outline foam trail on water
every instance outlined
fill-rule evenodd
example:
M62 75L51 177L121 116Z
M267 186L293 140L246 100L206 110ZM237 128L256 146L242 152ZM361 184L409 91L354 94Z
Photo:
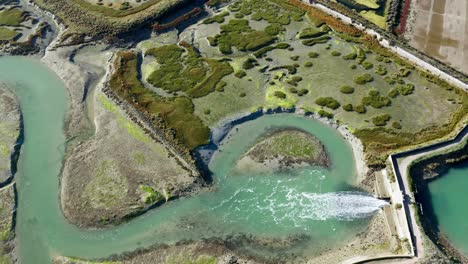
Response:
M365 193L357 192L334 192L321 194L309 193L297 193L291 192L287 194L288 203L285 204L298 206L298 210L292 210L290 216L298 217L303 219L320 220L334 219L341 220L350 220L370 217L382 207L388 204L388 202L376 198ZM278 207L283 207L279 203Z
M219 210L223 212L223 218L225 222L239 222L260 221L266 224L278 224L284 226L306 227L310 221L322 221L331 220L350 221L370 217L389 202L378 199L366 193L360 192L339 192L319 193L299 192L294 188L275 186L268 195L259 193L252 188L248 188L237 190L234 194L211 209L215 212Z

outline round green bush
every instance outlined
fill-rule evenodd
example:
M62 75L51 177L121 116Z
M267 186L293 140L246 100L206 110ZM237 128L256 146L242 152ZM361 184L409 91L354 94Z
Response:
M358 105L354 107L354 111L360 114L363 114L367 112L367 110L365 106L363 105Z
M387 114L381 114L383 115L374 116L372 119L373 124L376 126L385 126L387 123L391 118L391 116Z
M290 59L294 61L296 61L301 57L297 55L293 56L291 56Z
M239 78L242 78L246 76L247 75L245 71L241 70L240 70L238 71L234 74L234 75Z
M321 97L316 99L315 103L321 106L327 107L334 110L340 107L340 103L335 99L331 97Z
M305 63L304 66L305 67L309 68L313 66L313 63L309 61Z
M286 99L287 95L286 97L286 94L280 91L275 91L274 94L275 97L282 99Z
M331 52L331 55L334 56L341 56L341 52L335 50Z
M308 56L310 57L308 58L316 58L320 55L316 52L309 52Z
M352 87L345 85L346 86L342 86L340 89L341 92L345 94L350 94L354 93L355 89Z
M350 112L353 111L353 107L352 104L347 104L342 106L343 110L348 111L346 112Z

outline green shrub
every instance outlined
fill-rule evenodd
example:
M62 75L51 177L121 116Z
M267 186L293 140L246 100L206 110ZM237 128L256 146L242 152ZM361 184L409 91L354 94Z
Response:
M349 68L353 70L357 69L357 65L353 64L352 64L348 66L350 67Z
M327 33L319 29L315 28L304 28L299 34L299 38L301 39L314 38L319 37Z
M407 83L409 84L401 85L397 86L397 88L400 94L404 96L411 94L412 94L415 88L414 84Z
M277 23L273 23L269 25L263 30L268 34L274 36L278 35L281 32L285 30L283 26Z
M322 117L328 118L331 119L333 118L333 114L322 109L318 111L318 114Z
M274 96L280 99L286 99L287 95L286 97L286 94L280 91L275 91L274 94Z
M371 106L374 108L380 108L391 105L391 100L387 97L381 96L379 91L375 90L371 90L368 95L362 99L362 104L367 106Z
M304 67L309 68L313 66L313 62L308 61L308 63L307 61L304 65Z
M211 110L209 109L205 109L204 112L205 115L209 115L211 112Z
M303 80L303 78L299 76L293 76L292 79L294 82L299 82Z
M399 92L398 88L394 88L390 90L388 94L388 96L392 98L396 98L399 94Z
M402 129L402 127L400 123L398 122L393 122L392 125L393 128L396 129Z
M367 73L362 75L356 76L354 78L354 82L357 84L363 85L367 83L371 82L375 79L369 74Z
M320 37L309 39L304 40L303 39L302 44L308 46L313 46L317 44L323 44L328 42L331 38L329 36L325 35Z
M293 55L295 56L291 56L290 59L294 61L296 61L301 57L298 55Z
M316 99L315 103L321 106L327 107L334 110L340 107L340 103L335 99L331 97L321 97Z
M308 54L309 58L317 58L319 55L319 53L315 52L309 52Z
M274 46L270 46L264 47L258 50L254 53L254 56L258 58L262 57L268 52L277 49L286 49L290 47L290 45L286 43L279 43Z
M331 55L334 56L341 56L341 52L335 50L331 52Z
M347 104L342 106L343 110L344 110L348 112L354 111L353 110L353 105L351 104Z
M411 70L410 70L406 68L403 68L399 69L398 73L397 73L399 77L407 77L411 74Z
M242 78L246 76L247 75L245 71L241 70L237 71L234 75L238 78Z
M175 44L171 44L173 45L166 45L161 47L149 49L146 53L147 55L151 55L155 57L160 64L167 64L179 62L181 59L182 55L185 51L184 49Z
M377 74L382 75L382 76L387 74L387 70L383 65L379 65L375 68L374 72Z
M363 61L365 62L361 62L363 63L361 64L364 69L368 70L372 68L373 68L373 64L367 61Z
M360 114L363 114L367 112L367 110L365 106L363 105L358 105L354 107L354 111Z
M229 12L223 12L223 13L216 15L203 21L203 24L222 23L226 22L225 21L225 17L229 15Z
M375 126L385 126L387 123L391 118L391 116L387 114L384 114L380 115L372 117L372 121Z
M344 87L343 85L340 89L341 92L345 94L350 94L354 93L354 88L346 85Z
M297 73L297 70L295 66L291 65L282 65L284 66L279 66L271 68L270 71L273 71L283 69L287 69L289 73L289 74L293 75Z
M237 19L243 19L244 18L244 14L240 13L235 13L234 17Z
M242 98L243 97L246 97L246 93L245 92L242 92L238 95Z
M385 77L384 78L385 82L386 82L391 85L394 85L396 82L394 78L387 76Z
M259 65L257 61L258 60L256 60L252 58L248 58L242 65L243 69L247 69L246 70L254 68L254 67Z
M343 56L343 59L346 60L355 60L357 58L357 54L354 52L352 52L348 54Z
M309 92L310 91L306 89L304 88L298 91L298 96L302 96L308 94Z
M228 84L224 81L220 81L216 86L216 90L219 92L223 92L224 91L224 87Z
M292 94L297 94L298 92L298 90L296 88L292 87L290 89L289 87L289 92L294 93Z

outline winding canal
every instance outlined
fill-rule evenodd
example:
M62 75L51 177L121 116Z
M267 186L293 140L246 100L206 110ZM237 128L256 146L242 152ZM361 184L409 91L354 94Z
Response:
M18 203L16 232L19 260L23 264L50 263L52 257L60 255L88 258L99 258L157 244L172 244L185 239L193 240L249 236L261 239L284 239L300 237L299 241L286 248L273 250L263 247L250 247L239 244L240 249L255 255L275 257L290 254L309 256L333 246L340 246L365 228L368 220L384 203L364 193L356 192L349 184L356 175L353 156L350 146L335 130L309 118L281 114L263 117L240 126L230 134L209 165L214 177L214 190L194 197L176 200L118 227L100 230L82 230L68 223L61 213L59 202L59 178L66 147L66 140L63 129L68 107L67 91L60 79L37 60L21 57L0 57L0 80L12 87L19 99L24 117L25 138L17 173ZM279 173L267 176L251 175L233 176L230 172L238 158L263 134L273 126L298 128L314 134L327 148L333 165L330 170L313 167L303 169L287 175Z

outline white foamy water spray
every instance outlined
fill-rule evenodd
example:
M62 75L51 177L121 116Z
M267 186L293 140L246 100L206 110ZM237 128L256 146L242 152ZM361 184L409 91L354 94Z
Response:
M357 192L336 192L320 194L308 193L298 193L290 192L287 196L288 203L282 204L277 204L277 209L287 208L285 206L294 206L295 210L291 210L290 217L297 217L302 219L321 220L333 219L342 220L350 220L370 217L382 207L388 204L388 202L374 197L365 193Z
M225 221L230 222L257 221L261 221L267 224L273 224L290 225L298 227L305 227L309 221L322 221L331 220L350 221L370 217L389 202L378 199L366 193L360 192L341 192L317 193L299 192L293 188L283 188L276 186L271 193L267 195L257 192L253 189L244 189L238 190L230 197L211 209L215 211L220 209L224 212L223 217ZM224 210L220 208L229 209Z

